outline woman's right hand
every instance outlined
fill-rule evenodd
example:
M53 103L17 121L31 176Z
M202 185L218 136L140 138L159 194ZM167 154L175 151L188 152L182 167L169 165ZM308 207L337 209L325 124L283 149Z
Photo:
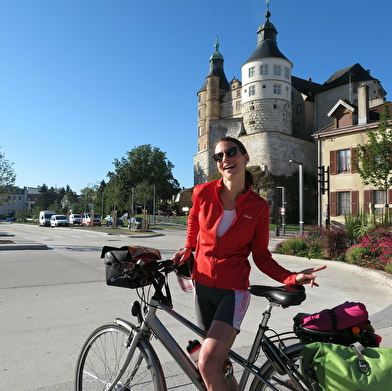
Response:
M174 254L173 259L174 263L175 263L179 266L186 262L189 257L191 256L192 252L192 250L188 248L183 248L179 250Z

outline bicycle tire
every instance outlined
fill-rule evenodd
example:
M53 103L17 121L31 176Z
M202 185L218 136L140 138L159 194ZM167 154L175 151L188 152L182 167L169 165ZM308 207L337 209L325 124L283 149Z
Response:
M131 332L124 327L115 323L111 323L100 326L89 335L81 351L78 359L76 368L75 387L75 391L89 391L108 390L123 364L127 356L127 350L132 337ZM122 376L113 389L115 391L166 391L166 385L161 365L151 344L145 339L141 338L130 362Z
M288 374L280 374L276 366L268 360L260 369L259 373L262 377L273 385L277 390L288 391L298 391L296 390L305 391L312 390L303 381L299 376L295 376L296 380L301 384L302 388L297 387ZM297 346L289 347L284 350L284 354L287 358L285 360L286 364L291 363L298 365L298 372L301 373L300 364L300 357L303 344ZM251 384L250 391L259 391L270 390L271 388L259 379L255 377Z

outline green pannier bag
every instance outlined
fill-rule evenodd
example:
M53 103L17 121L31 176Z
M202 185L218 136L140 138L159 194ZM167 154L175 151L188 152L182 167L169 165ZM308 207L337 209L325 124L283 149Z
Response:
M360 343L354 343L350 347L337 344L319 342L316 342L305 345L301 353L302 357L302 371L312 391L387 391L392 390L392 349L388 348L372 348L368 347L364 348Z

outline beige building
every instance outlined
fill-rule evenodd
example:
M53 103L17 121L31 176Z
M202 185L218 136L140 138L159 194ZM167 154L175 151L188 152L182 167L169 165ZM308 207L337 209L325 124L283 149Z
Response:
M369 108L369 86L365 84L358 87L358 106L342 99L338 100L329 112L328 117L332 120L333 124L316 133L314 137L318 140L319 165L329 169L330 192L328 201L328 192L320 196L319 221L325 221L328 205L330 205L329 209L331 220L344 224L344 214L357 214L360 210L369 213L380 213L386 202L385 193L370 186L363 185L362 180L351 163L357 145L363 145L367 142L366 130L377 128L381 112L383 108L383 103ZM389 189L388 200L392 199L392 189ZM392 112L392 103L388 103L390 112Z

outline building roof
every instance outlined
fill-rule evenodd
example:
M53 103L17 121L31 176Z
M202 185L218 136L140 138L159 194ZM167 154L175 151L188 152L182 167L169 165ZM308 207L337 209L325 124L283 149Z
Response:
M365 129L372 127L377 127L377 124L380 120L380 115L384 107L384 103L369 109L369 122L365 124L359 124L351 125L343 127L336 128L335 124L331 124L322 129L314 134L315 137L326 137L334 135L341 133L357 131L362 131ZM390 115L392 112L392 102L386 102ZM357 106L350 104L351 108L357 109ZM341 99L337 104L337 105L342 103Z
M355 82L360 82L370 80L377 80L370 75L370 70L366 70L358 63L355 64L335 72L323 85L321 90L326 90L337 87L343 85Z
M265 15L266 17L266 22L260 26L257 32L258 36L258 42L255 50L245 63L258 59L267 58L281 58L289 61L281 52L278 47L277 44L276 36L278 33L274 25L269 20L271 14L268 10Z
M294 88L299 92L307 96L306 100L310 101L314 101L314 96L321 90L322 86L323 85L313 82L311 78L308 78L307 80L292 76L291 79L291 83Z
M216 41L214 45L216 51L211 55L210 60L210 68L207 77L215 76L219 77L219 86L220 90L225 90L225 91L229 90L229 84L225 75L223 66L224 60L223 55L219 52L218 47L219 49L218 37L216 37ZM207 79L198 92L199 93L204 90L206 90L207 84Z

